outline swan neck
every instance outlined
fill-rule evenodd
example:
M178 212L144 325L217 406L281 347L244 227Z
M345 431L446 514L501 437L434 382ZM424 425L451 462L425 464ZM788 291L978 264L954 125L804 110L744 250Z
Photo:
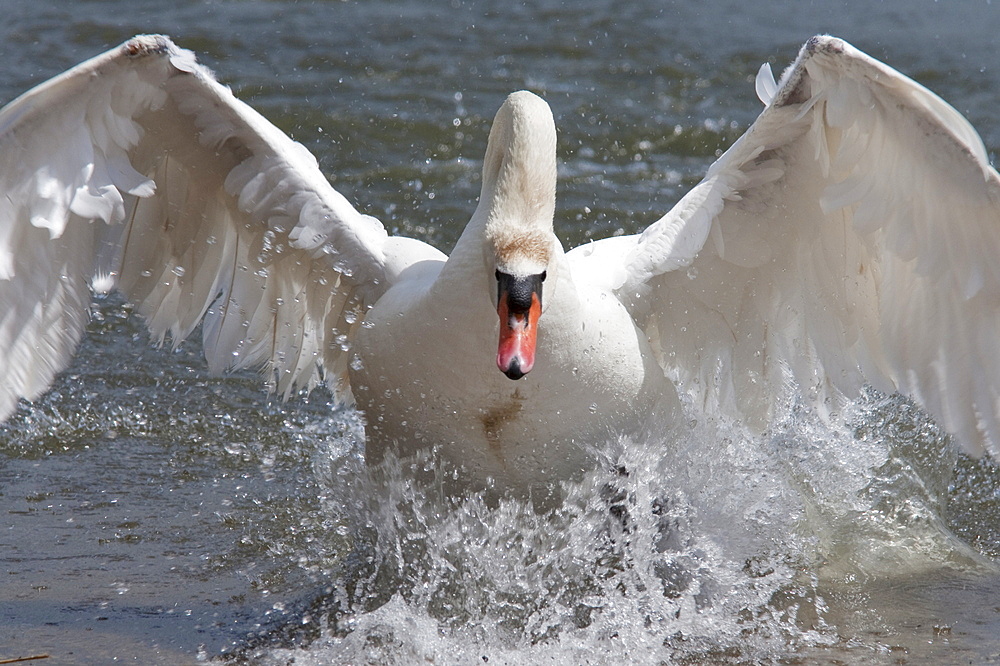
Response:
M515 265L519 262L546 264L554 240L553 227L557 173L556 162L556 133L554 121L548 105L540 98L528 92L511 94L497 113L490 135L483 170L483 186L477 215L485 216L485 236L495 250L499 264Z

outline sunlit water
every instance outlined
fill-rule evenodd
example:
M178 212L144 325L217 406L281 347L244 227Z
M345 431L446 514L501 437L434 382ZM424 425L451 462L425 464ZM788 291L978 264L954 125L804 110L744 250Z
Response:
M174 353L150 348L140 322L119 299L97 301L94 322L75 363L44 399L22 409L0 432L1 557L9 573L0 583L0 659L42 653L58 664L235 662L252 664L985 663L1000 661L1000 474L994 464L957 455L936 426L901 398L868 394L826 422L786 400L787 414L759 438L689 407L684 432L635 441L592 442L598 466L585 480L562 487L562 507L540 516L527 501L446 500L399 468L387 489L370 483L363 461L363 425L356 412L332 408L323 390L283 404L268 399L256 375L208 375L195 342ZM536 2L501 10L492 3L181 2L169 10L138 8L132 2L6 3L0 34L0 95L4 99L138 32L164 31L200 54L239 94L313 150L337 187L393 230L449 248L473 210L489 121L507 92L527 87L544 95L556 112L561 166L557 227L568 245L642 228L670 206L759 112L751 79L763 60L782 68L811 33L833 32L916 77L954 103L979 128L992 155L1000 143L997 9L984 2L883 4L586 2Z

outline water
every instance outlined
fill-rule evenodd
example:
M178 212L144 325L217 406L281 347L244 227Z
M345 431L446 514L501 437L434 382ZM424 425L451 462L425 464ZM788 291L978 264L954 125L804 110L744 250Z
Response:
M0 581L0 658L46 653L57 664L232 662L245 664L824 663L987 663L1000 661L1000 574L1000 471L991 463L954 454L939 431L902 399L870 394L849 408L840 427L827 427L790 402L787 416L761 439L690 412L692 431L680 441L594 442L603 463L588 479L564 489L566 501L557 513L540 517L522 503L450 505L397 479L388 498L369 488L361 456L364 428L351 410L331 410L322 390L284 404L267 399L255 375L209 376L193 343L174 353L152 349L127 305L113 298L97 302L94 322L74 365L44 399L22 409L0 432L0 556L9 574ZM174 2L169 10L130 2L0 2L0 98L4 99L138 32L164 32L200 54L238 94L311 149L337 188L393 230L450 248L474 207L489 121L507 92L526 87L545 95L557 117L561 166L557 227L568 245L642 228L670 206L759 112L751 78L763 60L782 68L811 33L836 33L934 88L974 122L992 155L1000 144L997 10L987 2L831 3L789 2L533 2L502 9L489 2L245 2Z

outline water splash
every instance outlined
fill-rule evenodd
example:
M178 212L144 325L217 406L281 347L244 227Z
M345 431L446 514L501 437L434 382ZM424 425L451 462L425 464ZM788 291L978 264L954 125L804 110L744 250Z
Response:
M946 568L967 572L991 565L950 534L941 515L954 455L942 433L904 401L872 394L845 414L846 425L833 425L790 404L787 417L764 436L752 436L734 425L691 416L692 432L680 441L613 441L594 448L598 466L582 481L562 485L559 508L539 514L526 499L447 498L436 486L413 482L413 473L435 468L432 456L418 465L397 465L385 487L373 487L359 455L334 454L324 473L330 479L328 508L353 526L354 552L340 563L335 585L304 613L317 630L297 648L289 640L242 655L252 664L395 663L702 663L766 662L811 649L826 649L859 639L838 629L843 591L853 585ZM877 640L866 639L870 653L889 650Z
M247 464L264 483L299 468L309 479L297 497L241 513L223 527L242 536L232 551L220 551L207 562L214 571L241 569L272 607L254 618L254 635L234 640L227 659L250 664L407 663L767 663L840 649L851 658L898 654L899 646L888 637L912 599L933 578L946 590L963 576L996 571L985 557L952 535L945 518L955 497L973 507L960 513L979 518L962 526L965 537L985 534L981 550L995 555L997 469L989 462L959 464L959 477L951 477L957 455L940 430L907 401L872 393L827 422L789 402L786 415L763 435L750 435L736 424L714 421L688 405L689 432L679 439L664 435L594 444L595 468L586 478L559 487L559 508L539 513L531 501L481 495L452 500L442 487L413 480L436 470L434 458L392 467L381 484L371 479L363 459L364 433L359 416L316 407L254 409L254 417L230 415L232 401L255 403L259 379L226 379L225 401L185 393L188 370L166 371L147 388L105 372L100 394L121 391L122 402L92 399L93 390L66 375L55 393L19 414L0 440L5 450L23 457L44 456L50 443L93 442L114 430L118 441L176 432L184 467L198 460L243 478ZM68 419L59 392L75 406ZM142 408L155 390L157 409Z

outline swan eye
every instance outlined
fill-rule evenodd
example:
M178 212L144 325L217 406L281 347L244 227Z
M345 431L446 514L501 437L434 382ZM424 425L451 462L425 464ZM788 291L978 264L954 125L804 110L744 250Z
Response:
M540 281L543 282L546 280L547 275L547 271L543 271L540 275Z
M495 269L495 278L498 282L499 281L501 276L501 272L497 269L496 271Z

